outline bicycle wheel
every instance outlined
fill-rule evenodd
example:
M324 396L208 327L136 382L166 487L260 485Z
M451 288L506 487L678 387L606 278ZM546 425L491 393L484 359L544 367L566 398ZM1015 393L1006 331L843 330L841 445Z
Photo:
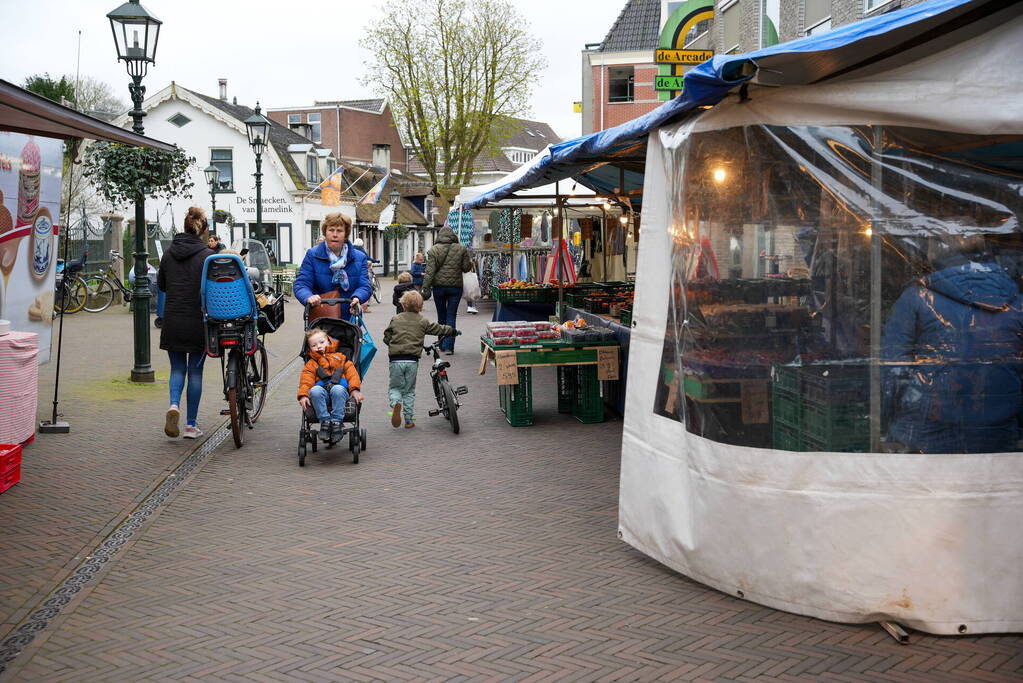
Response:
M87 288L85 282L76 276L69 278L65 276L61 289L58 289L55 301L55 307L59 312L63 307L63 313L68 314L73 314L83 309L87 298ZM61 290L63 290L63 297Z
M232 436L236 447L240 448L243 444L243 434L245 415L244 403L245 399L244 380L242 373L244 366L238 357L240 352L232 351L228 363L228 375L230 383L226 392L229 409Z
M108 308L113 301L114 295L113 287L109 281L100 276L92 276L85 279L87 291L87 295L84 309L89 312L100 312Z
M247 392L247 407L249 422L253 423L257 421L265 403L266 394L268 389L269 375L267 354L262 342L259 342L255 353L246 357L244 364L246 370Z
M380 287L379 283L377 279L374 274L372 280L372 295L377 304L381 302L380 293Z
M444 406L442 409L444 416L448 419L455 434L459 434L459 425L457 413L458 405L453 391L448 380L445 378L440 381L443 394Z

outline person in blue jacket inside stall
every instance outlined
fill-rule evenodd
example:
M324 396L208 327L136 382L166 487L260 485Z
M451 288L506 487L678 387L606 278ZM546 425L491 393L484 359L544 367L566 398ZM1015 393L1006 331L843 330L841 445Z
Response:
M888 438L914 453L978 453L1016 451L1020 435L1020 412L1023 405L1023 370L1020 359L1023 352L1023 301L1017 284L986 250L982 237L966 238L956 252L936 262L936 270L906 289L896 302L882 333L882 357L885 362L884 393L890 418Z
M355 248L349 240L352 220L340 213L331 213L324 217L321 229L324 240L306 252L294 284L294 294L301 303L311 306L319 304L323 296L336 290L340 298L352 299L349 320L358 314L361 303L367 301L372 294L367 271L367 257L364 251Z

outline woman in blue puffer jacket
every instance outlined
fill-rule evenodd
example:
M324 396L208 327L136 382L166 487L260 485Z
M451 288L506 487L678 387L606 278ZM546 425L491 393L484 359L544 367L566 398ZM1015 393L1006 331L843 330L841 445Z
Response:
M896 302L883 331L882 352L884 361L897 361L886 366L884 392L890 417L889 438L901 443L914 453L976 453L1016 451L1020 433L1020 411L1023 406L1023 302L1016 284L1000 266L982 254L960 253L940 264L939 269L905 290Z
M366 302L372 293L367 272L367 257L364 251L356 249L349 240L352 220L340 213L331 213L324 217L321 230L325 240L306 252L293 288L295 296L301 303L311 306L319 304L323 295L338 290L340 298L352 299L349 320L358 314L361 302Z

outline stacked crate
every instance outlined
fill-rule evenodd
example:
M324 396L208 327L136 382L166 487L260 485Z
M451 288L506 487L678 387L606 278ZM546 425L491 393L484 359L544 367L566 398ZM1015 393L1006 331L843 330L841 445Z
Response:
M772 427L774 448L793 451L863 452L869 449L870 436L869 423L869 392L868 369L866 365L843 365L816 364L804 366L775 365L772 389Z

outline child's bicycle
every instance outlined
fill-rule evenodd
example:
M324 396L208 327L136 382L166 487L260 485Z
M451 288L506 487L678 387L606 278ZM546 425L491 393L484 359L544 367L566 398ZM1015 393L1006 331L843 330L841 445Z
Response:
M430 345L424 346L424 350L432 354L434 360L431 369L430 375L438 409L430 410L428 414L432 417L441 414L449 421L454 433L459 434L459 425L457 411L461 404L456 397L469 393L467 386L452 387L447 374L447 370L450 366L449 361L441 360L439 355L440 339Z

